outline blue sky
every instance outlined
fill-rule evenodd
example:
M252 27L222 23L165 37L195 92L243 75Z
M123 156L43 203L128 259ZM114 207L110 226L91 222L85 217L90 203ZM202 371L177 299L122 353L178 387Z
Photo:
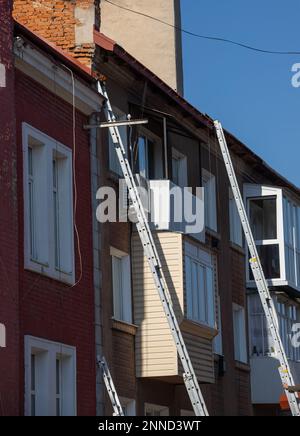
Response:
M221 43L197 39L183 35L185 86L185 97L200 110L221 121L223 125L264 159L271 166L300 187L300 88L293 88L291 84L292 73L291 68L294 63L300 63L300 55L282 56L255 53L241 48ZM284 2L277 0L254 0L250 1L232 0L182 0L182 26L194 32L233 39L251 45L272 50L300 51L300 4L299 0L291 0Z

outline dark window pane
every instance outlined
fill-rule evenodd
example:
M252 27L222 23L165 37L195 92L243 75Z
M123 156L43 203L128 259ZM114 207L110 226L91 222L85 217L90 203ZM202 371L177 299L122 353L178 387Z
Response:
M31 356L31 390L34 391L35 391L35 356L33 353Z
M273 279L280 278L280 268L279 249L279 245L265 245L261 246L257 246L258 254L260 258L266 279ZM251 268L250 266L250 280L254 280Z
M276 197L269 198L251 199L250 202L250 222L254 238L256 241L263 240L277 239L277 228L276 205Z

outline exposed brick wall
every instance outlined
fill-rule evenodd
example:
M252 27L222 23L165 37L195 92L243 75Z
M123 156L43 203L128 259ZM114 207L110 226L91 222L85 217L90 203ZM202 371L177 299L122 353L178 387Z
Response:
M18 292L18 233L16 175L16 151L14 105L14 74L12 52L12 36L13 27L11 15L12 1L8 0L0 0L0 63L5 67L5 87L0 87L0 196L1 200L0 213L0 321L6 328L7 348L0 348L0 415L15 415L19 413L19 347Z
M95 6L95 13L96 15L95 22L91 24L91 27L99 22L99 0L14 0L14 16L17 21L26 26L43 37L47 39L71 54L85 64L90 65L94 50L93 40L78 44L75 35L75 25L82 26L82 23L76 17L75 11L78 6L83 9Z
M90 172L89 136L82 128L88 119L78 111L76 115L77 127L77 158L76 173L78 184L78 204L77 225L79 231L83 264L83 276L80 284L73 288L67 286L57 281L24 270L23 263L23 238L20 238L19 248L20 300L21 354L20 360L21 388L23 397L23 378L24 374L23 341L24 335L31 335L75 346L77 351L77 409L78 415L95 415L96 407L96 394L95 390L96 370L94 316L93 258L92 243L92 222ZM22 158L22 122L26 122L67 146L72 148L72 107L24 74L17 71L16 77L17 139L18 143L19 205L19 229L23 235L23 222L22 175L23 171ZM79 274L79 263L77 249L76 254L76 273L77 279Z

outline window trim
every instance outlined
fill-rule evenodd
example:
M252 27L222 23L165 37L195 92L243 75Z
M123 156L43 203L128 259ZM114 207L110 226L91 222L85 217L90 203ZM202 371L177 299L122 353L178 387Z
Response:
M71 346L36 337L25 335L24 340L24 363L25 375L24 410L25 416L31 416L31 354L38 354L37 350L41 353L48 353L46 364L45 364L47 368L45 378L47 386L47 391L51 395L48 399L48 404L45 406L48 410L49 416L56 416L56 361L57 355L64 356L72 359L72 376L73 398L72 412L69 416L77 416L77 383L76 385L77 373L76 347ZM51 368L51 361L53 361L53 365Z
M22 123L23 172L23 198L24 220L24 268L38 273L51 278L71 285L75 283L75 258L74 235L73 189L73 185L72 150L39 130L26 123ZM68 173L67 178L70 192L68 196L69 202L67 206L69 210L70 246L71 251L70 256L71 271L63 271L55 266L54 227L53 216L54 218L53 199L53 180L52 173L53 151L64 156L67 160L67 169ZM43 152L45 161L44 167L45 173L45 184L44 188L46 193L41 209L44 232L49 236L46 239L46 246L45 250L47 253L45 260L34 259L31 255L31 242L30 238L31 232L30 228L29 199L29 191L28 187L29 179L28 152L30 146L29 141L30 136L42 144L45 148Z
M132 291L131 263L131 258L129 254L125 253L120 250L110 246L110 251L112 274L112 283L113 305L113 316L112 316L115 321L131 325L133 324L133 318L132 301L133 296ZM122 283L126 286L124 293L122 304L122 308L125 309L124 314L124 319L118 319L115 315L115 296L113 286L113 270L112 261L113 257L119 258L123 261L127 261L125 266L128 271L124 271L124 265L122 261ZM124 304L124 298L128 297L129 295L131 304ZM123 280L124 276L126 280Z

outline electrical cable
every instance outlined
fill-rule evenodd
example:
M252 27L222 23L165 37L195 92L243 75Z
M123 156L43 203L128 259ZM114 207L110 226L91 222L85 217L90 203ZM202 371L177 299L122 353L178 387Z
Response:
M145 13L137 11L121 5L115 3L109 0L104 0L108 3L116 7L132 13L138 15L139 15L175 29L187 35L200 39L204 39L233 45L238 46L242 48L256 52L267 54L282 55L300 55L300 51L285 51L269 50L263 49L249 45L244 43L221 37L206 35L198 34L194 32L185 29L179 26L171 24L163 20Z
M73 175L74 197L74 228L76 236L77 243L78 257L79 255L80 272L79 277L75 284L70 287L73 288L77 286L81 281L83 274L83 264L82 260L81 247L79 233L77 225L77 214L78 192L77 188L76 167L76 153L77 149L76 144L77 146L76 135L76 112L75 89L75 81L73 71L65 65L61 64L65 69L69 71L71 75L72 85L72 120L73 124L72 128L73 148Z

